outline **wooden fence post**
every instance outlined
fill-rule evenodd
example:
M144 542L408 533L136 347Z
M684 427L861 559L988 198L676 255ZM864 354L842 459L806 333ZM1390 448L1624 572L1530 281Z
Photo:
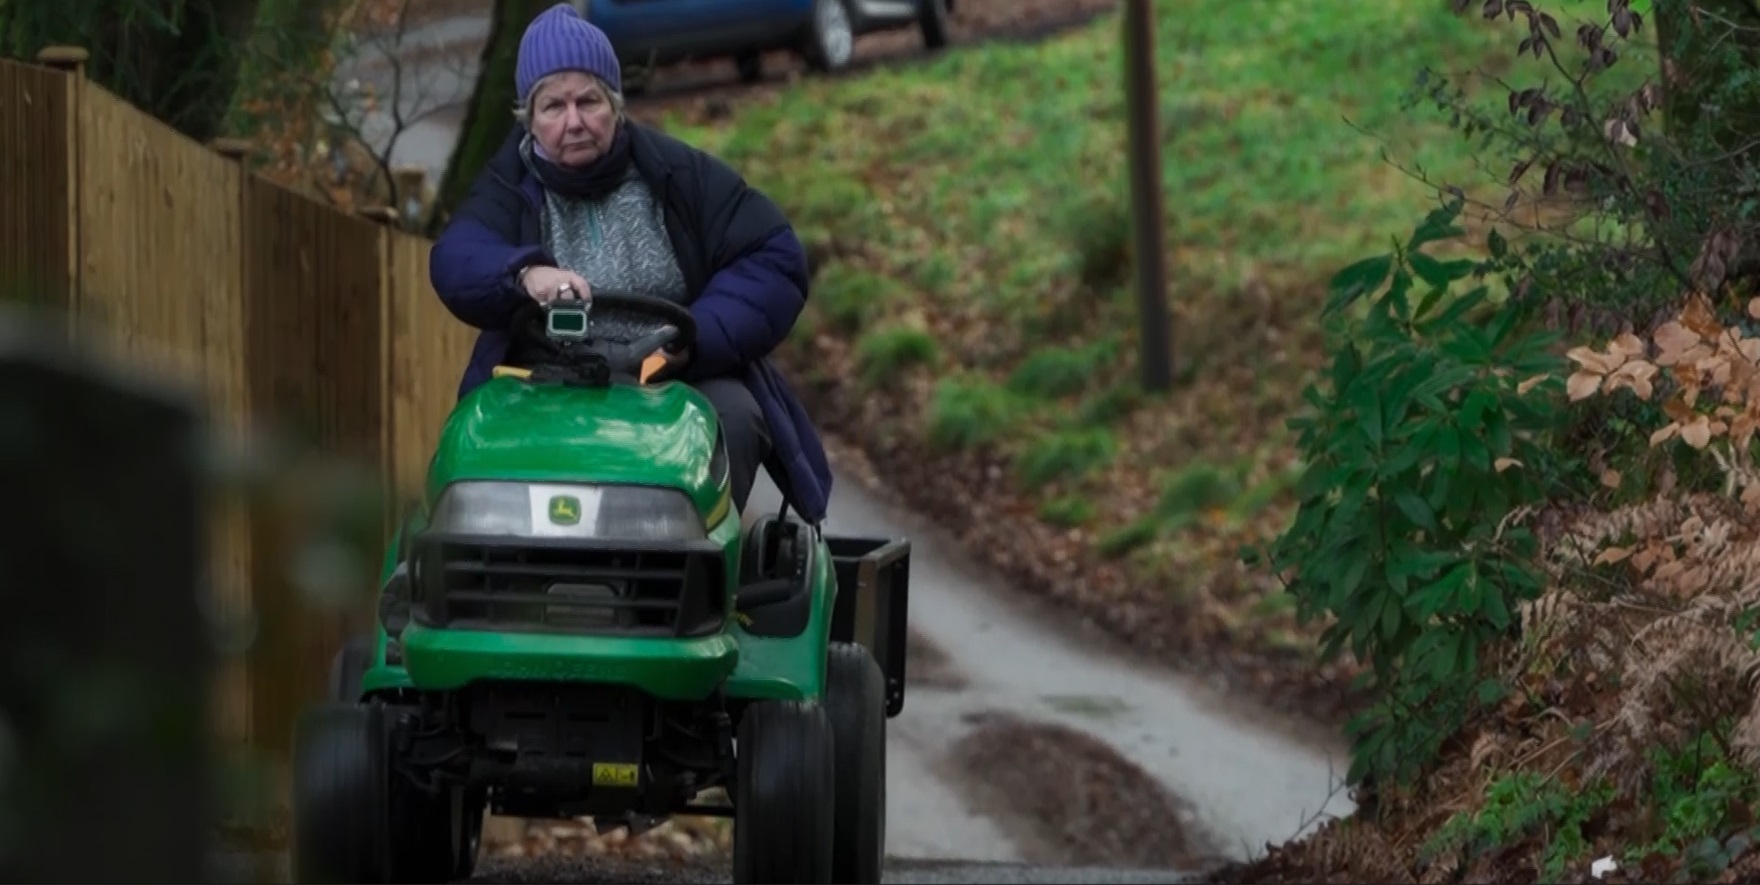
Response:
M258 687L254 650L249 650L231 662L218 688L225 693L221 707L223 734L245 746L253 745L259 734L254 694ZM244 524L236 533L234 541L244 548L243 580L245 589L244 598L227 600L235 609L227 609L226 615L247 623L256 616L258 590L255 541L258 536L259 508L252 503L248 494L241 491L235 495L237 509ZM246 312L239 327L248 340L249 239L250 226L244 214L244 182L250 173L243 165L251 146L247 140L232 138L218 138L209 143L210 149L238 165L239 182L240 255L241 310ZM242 417L236 426L242 430L248 428L256 410L256 404L251 400L249 378L241 378L245 397ZM245 364L247 374L250 361L247 355Z
M392 268L395 256L395 240L405 221L395 206L372 206L359 209L358 215L380 223L379 305L380 332L377 380L381 390L380 455L381 484L385 503L381 521L383 538L395 530L398 518L398 437L396 423L396 386L398 382L395 346L397 342L396 328L398 317L396 279Z
M64 251L57 255L53 249L46 260L63 265L52 272L58 278L52 286L57 309L65 312L68 340L74 340L83 294L83 250L82 233L84 168L80 146L83 123L83 92L86 81L85 67L90 53L83 47L67 45L44 46L35 57L39 64L68 74L60 99L65 109L62 136L63 156L61 166L65 171L64 198L65 216L57 234L64 238ZM44 225L53 224L53 220L43 219Z

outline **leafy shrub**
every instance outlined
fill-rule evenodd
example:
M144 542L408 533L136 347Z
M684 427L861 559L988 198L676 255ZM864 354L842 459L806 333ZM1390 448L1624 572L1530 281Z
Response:
M1299 512L1269 551L1274 566L1291 574L1289 587L1305 620L1324 615L1333 619L1323 635L1326 657L1348 650L1369 665L1382 700L1350 724L1357 743L1350 778L1411 776L1427 763L1468 710L1456 701L1471 693L1483 645L1509 629L1517 602L1537 596L1542 584L1531 563L1536 543L1528 530L1509 519L1516 509L1541 503L1547 491L1545 437L1555 417L1548 400L1559 387L1550 333L1517 333L1519 312L1482 310L1490 291L1484 284L1457 295L1452 288L1479 269L1471 260L1444 262L1419 251L1423 245L1461 235L1455 223L1463 204L1456 199L1430 214L1407 242L1388 254L1359 261L1335 275L1325 314L1332 322L1332 363L1328 378L1303 392L1315 414L1291 421L1306 468L1297 486ZM1365 317L1351 321L1340 316L1373 295Z

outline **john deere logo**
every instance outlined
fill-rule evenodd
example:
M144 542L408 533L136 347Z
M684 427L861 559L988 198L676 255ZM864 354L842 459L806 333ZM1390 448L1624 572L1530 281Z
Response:
M581 518L581 511L580 502L577 497L568 495L557 495L550 499L548 511L550 520L553 524L566 526L578 524Z

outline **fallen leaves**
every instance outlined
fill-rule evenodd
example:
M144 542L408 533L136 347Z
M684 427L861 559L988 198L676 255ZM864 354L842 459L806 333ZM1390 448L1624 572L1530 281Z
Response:
M1582 346L1571 349L1565 356L1581 367L1567 379L1567 392L1572 401L1584 399L1604 390L1609 393L1621 389L1632 389L1640 398L1647 399L1653 394L1653 381L1658 371L1657 365L1643 360L1647 347L1634 335L1628 332L1615 338L1604 353Z

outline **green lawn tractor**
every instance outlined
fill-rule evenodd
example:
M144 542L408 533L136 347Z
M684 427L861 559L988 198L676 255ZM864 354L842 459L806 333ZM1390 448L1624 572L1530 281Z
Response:
M333 661L328 704L303 713L295 736L292 863L296 882L446 882L471 877L479 852L484 812L535 818L588 818L639 833L677 814L733 817L735 882L878 883L885 844L886 723L904 704L909 541L829 536L781 508L746 529L731 502L725 446L711 404L684 382L646 383L658 348L691 344L696 329L688 310L663 300L595 291L591 304L564 302L531 310L515 327L520 359L457 403L430 464L423 501L407 512L385 556L377 631L350 640ZM605 312L645 318L636 341L594 335L593 326ZM728 801L711 802L701 795L719 786Z

